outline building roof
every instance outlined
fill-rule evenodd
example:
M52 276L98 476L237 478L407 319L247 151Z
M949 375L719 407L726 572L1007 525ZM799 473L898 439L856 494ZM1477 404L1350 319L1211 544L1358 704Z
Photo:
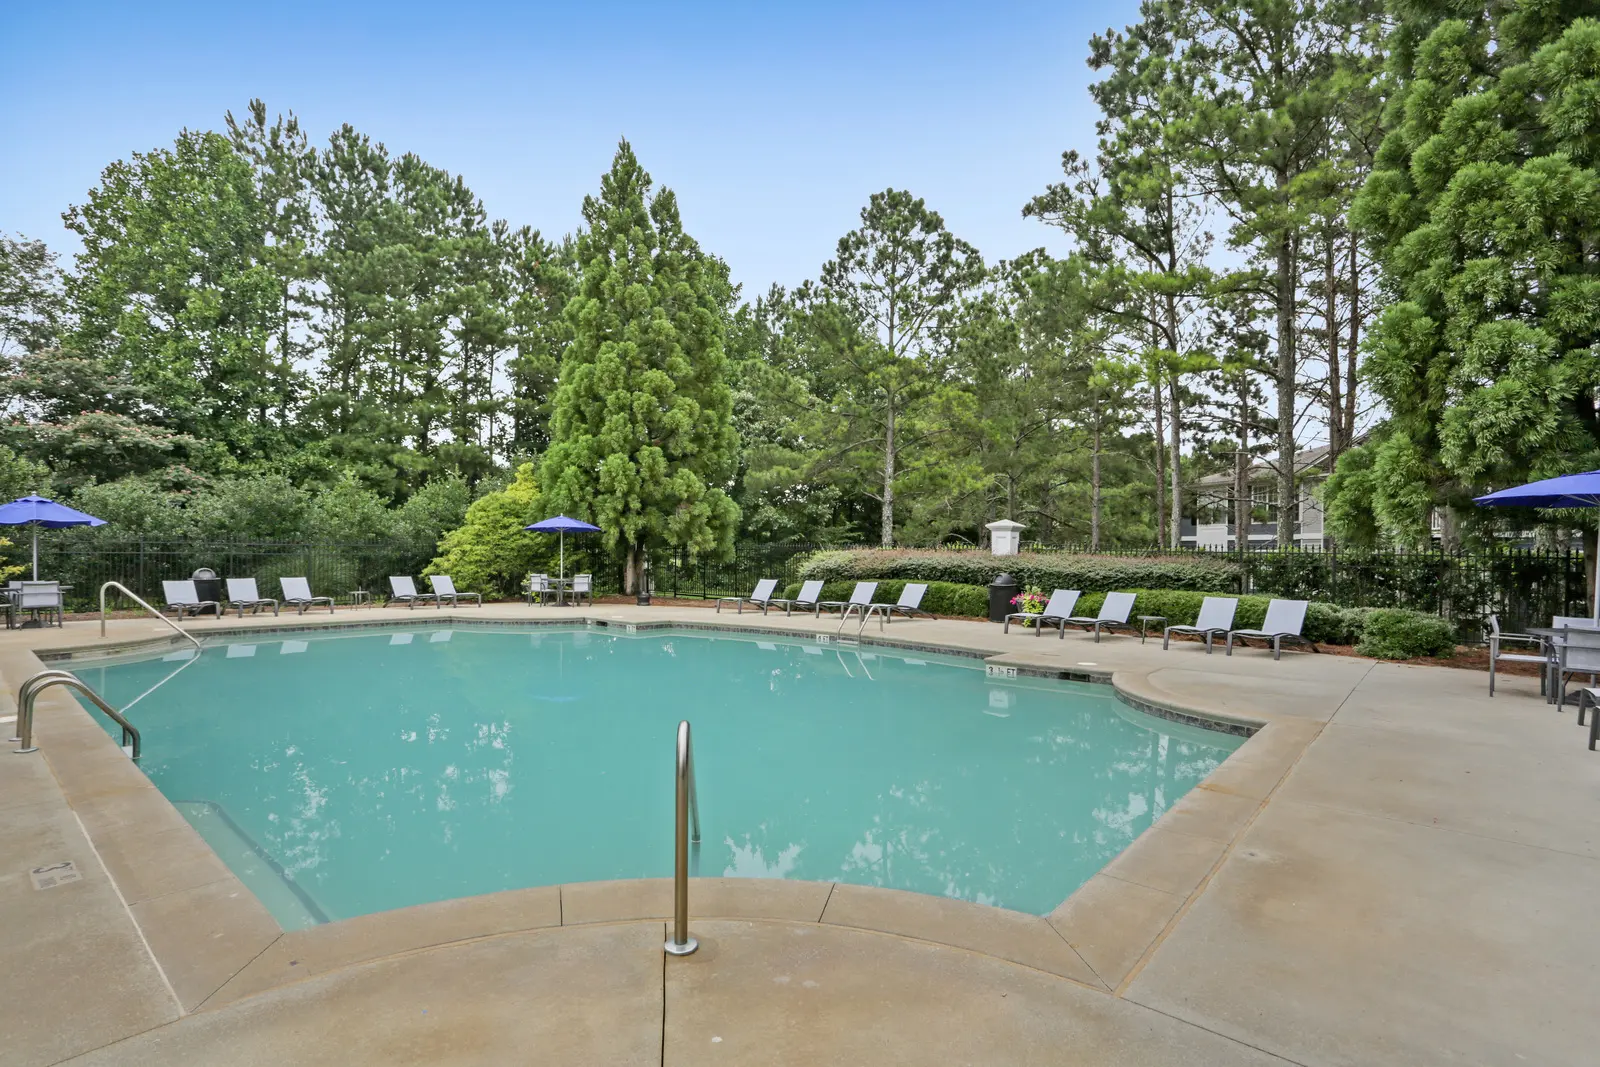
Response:
M1328 462L1329 448L1326 444L1296 452L1294 466L1297 476L1312 471L1328 474L1329 466ZM1249 480L1254 481L1264 477L1276 477L1278 471L1276 457L1253 459L1249 469ZM1197 486L1212 486L1227 487L1233 485L1234 475L1232 471L1225 471L1199 477L1193 484Z

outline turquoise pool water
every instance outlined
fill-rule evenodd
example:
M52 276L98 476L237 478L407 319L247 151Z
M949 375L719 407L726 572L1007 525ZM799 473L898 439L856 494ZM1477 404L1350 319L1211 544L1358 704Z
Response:
M419 627L412 629L279 636L146 660L75 668L143 731L143 769L287 927L512 887L671 874L673 741L679 719L693 722L703 829L697 874L831 880L908 889L1047 914L1239 745L1242 739L1134 713L1100 685L988 677L980 661L851 646L695 632Z

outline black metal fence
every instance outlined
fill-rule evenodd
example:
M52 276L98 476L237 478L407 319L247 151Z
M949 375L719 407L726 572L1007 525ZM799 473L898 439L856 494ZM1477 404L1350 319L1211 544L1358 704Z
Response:
M1438 614L1455 622L1465 640L1478 638L1489 614L1499 614L1503 629L1546 624L1552 616L1589 614L1585 556L1579 551L1511 548L1477 549L1471 551L1291 549L1245 552L1153 549L1104 550L1095 554L1127 557L1201 554L1235 563L1240 575L1235 591L1326 601L1346 606L1409 608ZM40 575L69 584L68 610L92 609L101 583L117 580L147 599L159 598L163 579L187 578L198 568L209 567L221 577L255 577L264 595L276 595L279 577L306 576L316 594L341 596L359 588L385 594L388 574L420 574L437 552L433 542L324 543L230 540L160 540L70 529L45 536L40 543ZM833 546L804 542L740 544L729 561L690 558L687 552L664 550L651 554L652 586L656 596L699 598L748 594L761 578L778 578L781 584L797 583L801 556ZM622 591L621 565L597 554L569 553L569 571L585 565L594 569L598 593ZM7 563L27 563L29 547L20 539L6 551ZM1030 545L1028 550L1087 554L1087 547Z
M797 574L801 556L830 546L801 542L751 543L737 545L732 559L725 561L692 558L684 551L660 551L651 555L652 589L656 595L689 598L706 598L749 595L758 581L767 578L779 579L779 588L799 580ZM621 591L621 575L619 570L610 576L609 591ZM602 591L608 591L607 583L601 583Z
M1292 549L1227 554L1241 567L1241 592L1253 592L1363 607L1399 607L1439 614L1455 623L1463 640L1480 639L1489 615L1497 614L1504 629L1519 629L1531 625L1548 625L1553 615L1590 615L1586 560L1581 551L1510 548L1469 550L1387 550L1359 551Z
M210 568L221 578L255 578L263 596L277 597L280 577L307 577L314 594L340 597L356 589L386 594L388 574L417 575L436 555L433 542L324 543L214 540L165 540L110 536L96 530L92 536L73 536L74 530L41 538L39 553L40 576L71 586L66 595L67 610L97 610L98 591L105 581L117 581L159 606L163 580L188 578L198 568ZM8 563L28 562L29 546L17 544L8 550Z

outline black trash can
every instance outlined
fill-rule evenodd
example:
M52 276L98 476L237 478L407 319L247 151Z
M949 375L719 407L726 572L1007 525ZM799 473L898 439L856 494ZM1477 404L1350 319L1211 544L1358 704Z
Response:
M220 607L223 602L223 582L212 568L203 567L194 571L191 577L195 585L198 598L201 602L212 601L219 605L219 609L208 609L219 615L223 613Z
M1018 583L1009 573L1001 573L988 585L989 599L989 618L992 622L1003 623L1007 614L1015 613L1015 609L1011 602L1018 592Z

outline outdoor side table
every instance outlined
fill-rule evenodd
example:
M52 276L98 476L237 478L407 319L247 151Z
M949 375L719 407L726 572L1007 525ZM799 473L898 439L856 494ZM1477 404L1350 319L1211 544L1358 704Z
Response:
M354 590L349 592L350 603L352 607L358 607L362 605L373 606L371 591L363 590Z
M1140 630L1141 644L1145 643L1147 635L1147 631L1151 623L1156 623L1165 624L1167 620L1166 616L1156 615L1141 615L1137 617L1140 622Z

